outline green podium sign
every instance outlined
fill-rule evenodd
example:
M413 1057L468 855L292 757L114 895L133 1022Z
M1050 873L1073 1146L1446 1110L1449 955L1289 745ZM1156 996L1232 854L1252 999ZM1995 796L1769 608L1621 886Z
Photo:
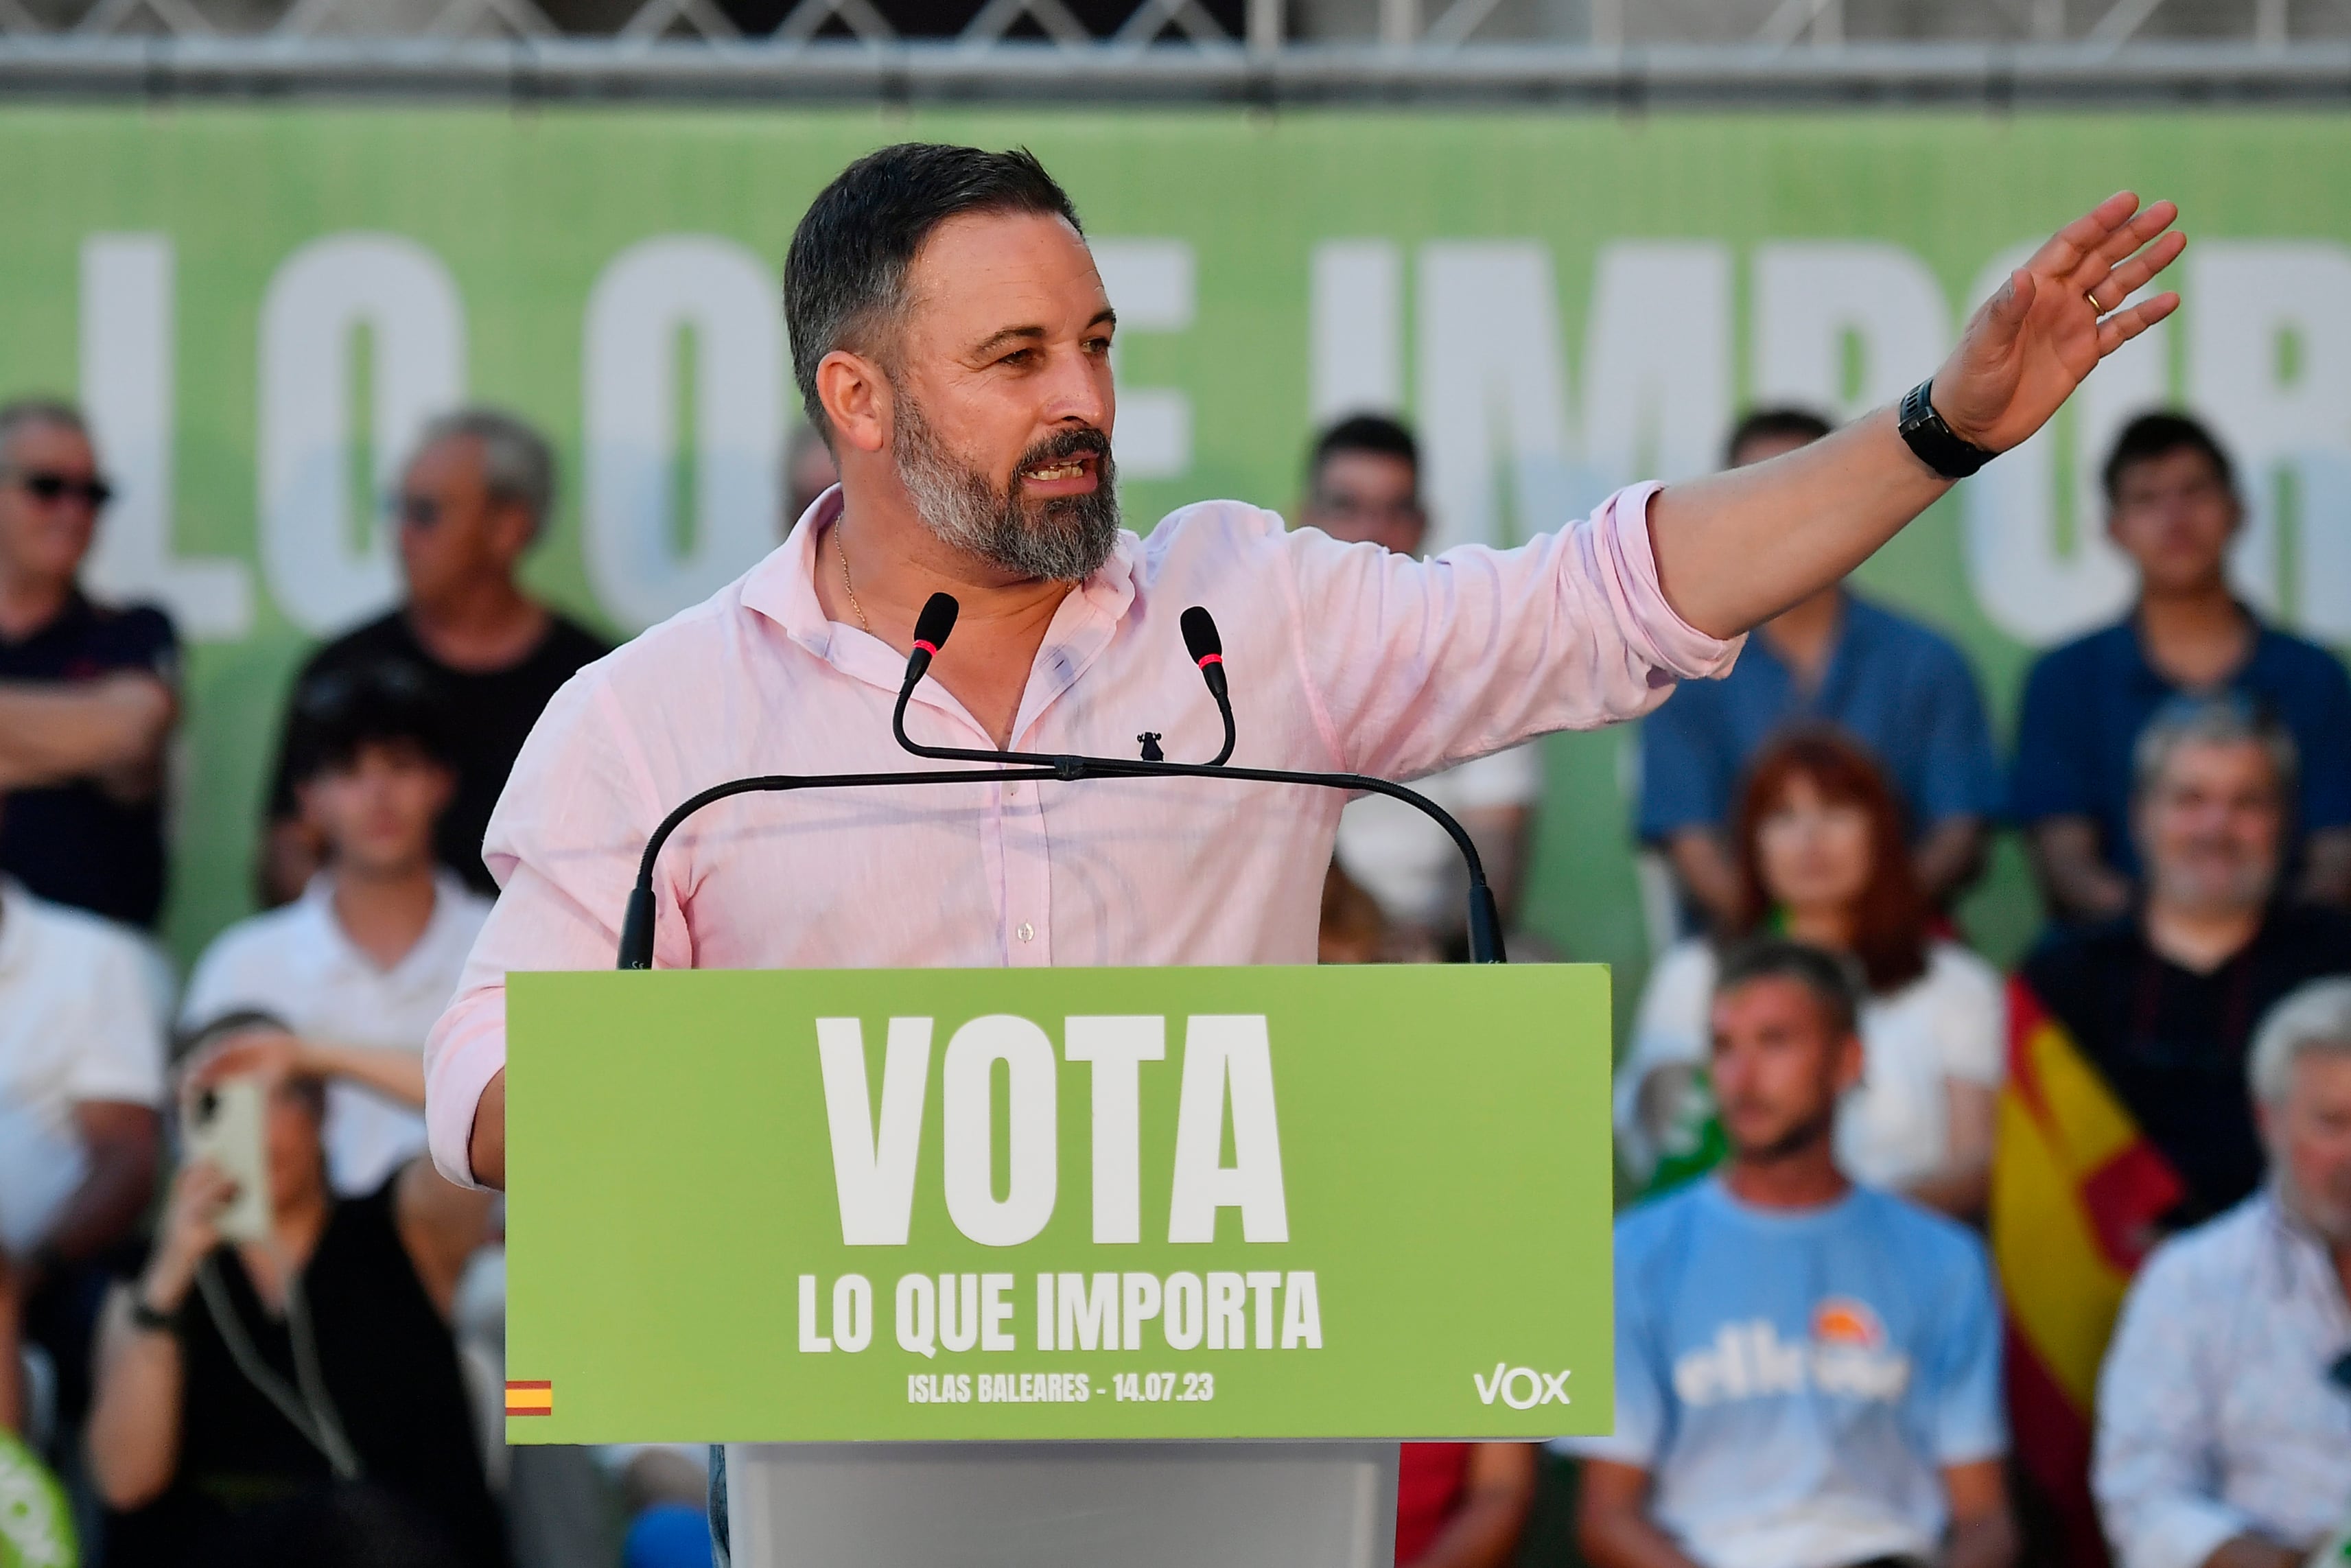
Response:
M508 1435L516 1442L1532 1437L1607 1430L1612 1419L1608 973L1595 966L517 974L509 990Z

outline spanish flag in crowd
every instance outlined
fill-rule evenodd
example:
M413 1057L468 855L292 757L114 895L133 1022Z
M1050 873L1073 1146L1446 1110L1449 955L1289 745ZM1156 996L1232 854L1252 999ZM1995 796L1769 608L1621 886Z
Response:
M2126 1289L2158 1237L2157 1221L2180 1201L2187 1190L2174 1169L2143 1133L2069 1031L2020 977L2010 983L2008 1075L2001 1098L1991 1201L1991 1239L2007 1303L2004 1355L2014 1451L2031 1491L2053 1518L2066 1568L2103 1568L2108 1560L2088 1486L2095 1380Z

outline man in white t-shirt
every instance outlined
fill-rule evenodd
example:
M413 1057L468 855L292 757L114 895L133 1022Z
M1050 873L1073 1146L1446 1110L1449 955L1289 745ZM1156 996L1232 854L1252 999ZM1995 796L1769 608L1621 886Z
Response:
M82 1403L90 1331L105 1254L128 1238L152 1195L160 1140L163 1026L150 953L137 936L100 917L34 897L15 881L0 877L0 1316L22 1315L25 1337L47 1351L59 1377L60 1412L69 1422Z
M1451 838L1416 809L1384 797L1368 796L1348 803L1339 827L1336 857L1342 870L1379 904L1401 948L1448 952L1465 942L1467 873ZM1300 522L1345 542L1372 544L1398 553L1417 556L1425 544L1428 519L1420 497L1418 444L1408 428L1384 414L1361 413L1342 420L1322 434L1313 449ZM1506 924L1513 920L1542 779L1539 757L1531 746L1490 754L1417 781L1415 788L1459 819L1477 845Z
M455 774L429 693L405 667L363 666L321 677L302 752L291 759L299 809L327 847L328 862L295 903L233 925L214 942L195 967L182 1010L183 1031L212 1030L229 1014L259 1014L287 1032L266 1044L287 1070L328 1079L329 1111L324 1134L330 1183L340 1197L370 1194L425 1146L422 1051L431 1027L447 1003L490 904L434 862L434 827L455 791Z

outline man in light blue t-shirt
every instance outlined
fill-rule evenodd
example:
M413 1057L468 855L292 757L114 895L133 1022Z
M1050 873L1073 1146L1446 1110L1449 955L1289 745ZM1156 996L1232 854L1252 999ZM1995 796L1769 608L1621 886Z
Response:
M2003 1487L1998 1318L1983 1248L1968 1230L1891 1195L1855 1187L1834 1166L1832 1134L1836 1101L1862 1074L1855 987L1834 956L1771 938L1726 957L1712 1006L1711 1081L1730 1155L1714 1176L1627 1213L1615 1229L1616 1406L1614 1436L1562 1441L1587 1460L1580 1504L1581 1543L1593 1568L1833 1568L1930 1560L1949 1568L2007 1568L2016 1548Z

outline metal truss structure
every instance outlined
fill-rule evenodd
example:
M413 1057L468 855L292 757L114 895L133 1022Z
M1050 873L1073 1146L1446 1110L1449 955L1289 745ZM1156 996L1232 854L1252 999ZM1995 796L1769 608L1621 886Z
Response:
M1574 105L1880 103L1981 105L2143 102L2336 102L2351 98L2351 0L0 0L0 95L121 98L423 97L505 100L908 102Z

